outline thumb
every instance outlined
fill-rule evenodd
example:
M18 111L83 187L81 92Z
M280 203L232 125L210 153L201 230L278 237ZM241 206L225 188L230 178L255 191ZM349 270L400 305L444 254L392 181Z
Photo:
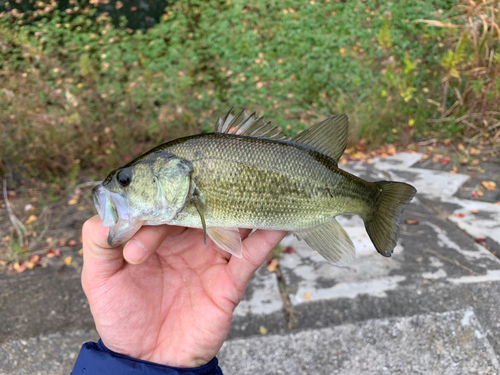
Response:
M89 273L91 278L104 276L108 277L117 272L123 266L124 262L122 254L123 246L114 248L109 245L107 239L110 228L102 226L102 220L96 215L85 222L82 229L83 251L84 262L83 271L83 276Z

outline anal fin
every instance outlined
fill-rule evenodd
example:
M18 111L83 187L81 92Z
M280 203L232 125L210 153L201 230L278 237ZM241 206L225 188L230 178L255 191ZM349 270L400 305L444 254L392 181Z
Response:
M355 249L351 239L336 219L331 220L331 221L319 226L298 231L292 233L300 240L304 240L311 248L319 253L331 264L340 266L350 264L354 259Z
M241 238L238 228L231 228L207 227L207 233L210 239L219 247L223 250L238 258L242 258L242 251Z

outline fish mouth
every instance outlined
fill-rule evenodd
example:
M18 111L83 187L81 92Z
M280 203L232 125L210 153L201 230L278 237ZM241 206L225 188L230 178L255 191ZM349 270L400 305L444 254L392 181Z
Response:
M119 194L108 190L101 184L93 188L92 194L95 206L102 221L102 225L106 227L110 227L110 231L108 237L108 244L113 247L119 246L130 239L138 230L142 225L144 221L133 220L130 215L129 207L126 198Z

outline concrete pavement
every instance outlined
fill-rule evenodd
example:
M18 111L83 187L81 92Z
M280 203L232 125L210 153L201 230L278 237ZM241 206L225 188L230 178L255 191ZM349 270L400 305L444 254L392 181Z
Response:
M486 168L488 175L473 178L469 175L434 169L418 154L403 154L374 159L372 163L351 162L341 167L364 178L372 180L388 179L407 182L418 188L417 196L404 212L398 245L392 258L385 258L376 253L358 216L343 217L339 220L351 237L357 250L356 260L347 268L332 267L305 244L288 235L281 245L294 247L295 253L282 253L277 274L268 272L265 266L258 271L236 311L230 335L219 356L222 367L227 374L263 373L350 374L498 374L500 346L500 260L494 255L500 248L500 208L493 193L485 199L473 199L469 193L483 178L500 183L500 163L493 162ZM80 344L96 337L86 303L78 283L78 265L72 269L64 269L54 274L8 276L0 278L0 314L4 327L0 329L0 374L48 374L69 373ZM67 293L48 287L63 281L72 293ZM38 298L37 304L19 299L19 292L31 290L23 299ZM418 224L406 225L406 219L417 220ZM24 301L29 306L28 310L22 308ZM269 333L260 335L263 327Z

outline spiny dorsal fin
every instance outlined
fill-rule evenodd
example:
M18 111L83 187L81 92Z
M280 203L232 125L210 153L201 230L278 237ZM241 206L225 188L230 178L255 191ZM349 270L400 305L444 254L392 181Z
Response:
M269 121L266 122L263 117L258 118L255 113L247 114L246 109L235 116L232 113L232 107L223 120L221 117L218 118L214 132L219 133L234 134L278 140L290 140L291 138L286 136L276 127L271 126Z
M294 142L303 144L320 152L330 157L337 163L344 152L347 144L348 134L348 117L344 114L331 117L304 131L291 140Z

